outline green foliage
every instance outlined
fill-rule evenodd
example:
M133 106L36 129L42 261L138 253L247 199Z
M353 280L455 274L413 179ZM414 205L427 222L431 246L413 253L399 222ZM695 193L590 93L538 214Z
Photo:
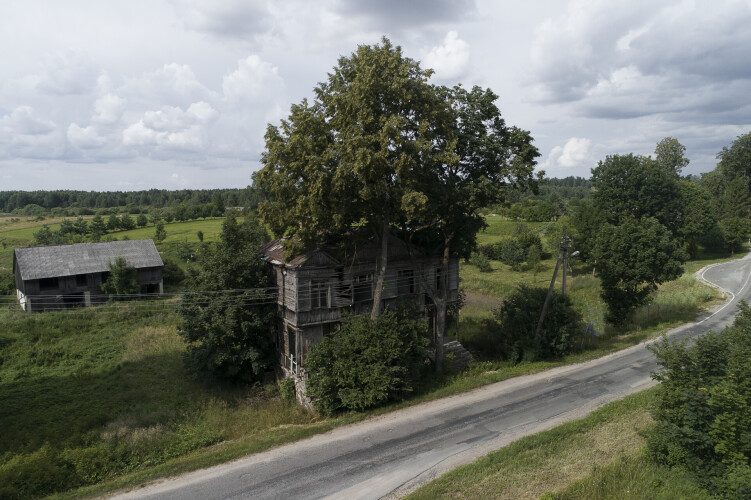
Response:
M129 214L125 214L121 217L119 227L124 230L130 230L135 228L136 224L132 217L131 218Z
M658 426L648 442L648 452L657 463L684 467L693 474L701 485L726 498L748 498L751 493L751 470L748 463L751 458L751 420L747 417L751 412L751 365L747 362L751 354L751 309L743 301L739 306L740 311L733 326L719 332L710 332L699 338L692 344L665 339L651 348L657 357L660 368L652 377L661 383L653 413Z
M148 219L146 215L144 214L139 214L136 220L136 225L139 227L145 227L148 223Z
M156 224L154 238L157 243L161 243L167 237L167 233L164 227L164 224L160 221L159 220Z
M185 295L178 310L183 320L178 332L188 344L186 363L189 370L196 375L204 374L221 379L248 382L259 380L271 363L273 348L270 337L274 324L275 306L268 298L265 288L270 285L265 262L259 256L259 248L267 239L267 234L254 217L246 217L242 224L237 223L234 213L230 212L222 226L221 241L214 247L207 250L203 258L203 268L190 278L189 290L198 292L223 291L232 290L236 292L218 293L215 300L204 303L192 299L191 295Z
M657 143L655 151L656 158L656 162L659 167L667 172L675 174L680 174L681 170L689 164L689 159L683 156L686 148L677 139L670 137L666 137Z
M37 245L49 245L54 244L55 236L49 226L45 224L41 229L33 234L34 239Z
M164 266L163 271L163 275L164 285L178 285L183 282L186 277L186 275L182 268L175 262L171 259L163 258Z
M11 295L15 294L16 289L15 282L15 277L12 271L8 270L0 270L0 295Z
M284 379L279 382L279 391L281 399L286 402L290 403L294 403L296 400L296 387L294 378L289 377Z
M521 270L521 265L524 261L526 257L525 248L520 245L519 241L515 238L504 238L493 245L493 258L502 262L510 266L513 270L517 271Z
M521 284L509 298L505 300L495 316L497 322L495 342L504 359L512 362L546 360L562 357L572 351L581 340L584 330L581 315L572 307L571 298L553 290L539 337L534 336L547 293L546 289Z
M526 198L520 202L513 204L508 211L508 215L514 219L520 219L532 222L547 222L552 220L557 214L557 208L552 204L543 200L537 200Z
M727 244L730 248L732 252L736 252L746 245L750 234L751 236L751 223L747 218L731 217L720 222L720 224Z
M698 250L698 245L702 238L709 233L716 223L716 219L713 212L709 194L705 188L700 184L695 182L683 180L679 182L679 186L681 195L681 200L683 207L683 216L677 230L677 234L682 240L686 242L689 253L695 255Z
M520 223L515 226L515 238L519 244L519 246L527 252L531 246L536 247L541 254L543 247L540 236L536 233L531 231L531 229L526 224Z
M90 230L95 240L97 240L106 233L107 229L106 224L101 216L97 214L92 219L90 223Z
M594 189L594 204L596 209L604 215L606 221L611 224L619 224L626 218L654 217L672 232L676 230L681 220L682 210L680 191L676 175L661 168L650 158L629 154L607 156L605 160L598 162L598 166L592 170L592 181Z
M474 252L471 256L470 260L470 264L474 265L481 272L490 272L493 270L490 261L487 256L483 253L479 252Z
M120 227L121 220L117 216L117 215L113 213L109 217L106 224L106 227L108 231L115 231L119 229Z
M106 281L101 286L102 292L109 295L122 295L137 294L140 290L140 286L137 277L137 273L136 269L128 265L124 257L118 256L115 261L109 263L109 268L110 274Z
M308 372L308 395L313 398L316 409L327 414L332 414L340 410L350 410L361 411L387 402L400 400L412 392L426 361L427 323L407 310L396 312L387 310L374 321L367 316L346 316L342 322L340 330L326 337L309 351L304 361L305 368Z
M683 273L681 265L687 258L685 252L671 236L670 232L655 219L650 217L639 219L630 217L622 220L620 225L605 224L599 231L596 243L596 255L602 287L602 298L608 306L607 320L616 325L623 325L631 312L637 307L645 303L658 284L675 279Z

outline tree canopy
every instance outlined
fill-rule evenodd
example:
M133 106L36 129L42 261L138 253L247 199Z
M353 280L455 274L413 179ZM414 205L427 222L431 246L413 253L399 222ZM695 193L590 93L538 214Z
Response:
M684 157L686 148L677 139L670 137L666 137L657 143L655 151L657 165L662 169L673 174L680 174L681 170L689 164L689 159Z
M259 258L259 248L267 239L266 232L254 217L246 217L242 224L238 224L234 215L231 211L223 224L219 243L214 247L206 249L201 270L191 276L189 286L190 292L183 297L179 309L182 321L178 331L188 344L186 360L189 370L196 374L204 374L221 379L249 382L259 380L271 363L273 350L270 336L274 323L274 308L264 288L270 286L265 262Z
M683 271L681 264L687 258L684 251L666 228L653 217L626 217L618 225L606 224L600 229L597 239L595 253L598 264L602 287L602 297L608 306L608 321L618 325L623 324L632 310L645 303L651 292L655 290L659 284L679 277Z

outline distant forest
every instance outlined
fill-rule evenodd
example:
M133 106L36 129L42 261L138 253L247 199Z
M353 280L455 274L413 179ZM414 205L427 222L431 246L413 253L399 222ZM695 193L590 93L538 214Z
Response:
M200 190L190 189L174 190L154 189L143 191L108 191L102 192L65 190L43 191L0 191L0 212L27 215L41 215L56 209L67 209L63 215L91 215L95 213L101 213L103 209L119 209L132 213L140 213L150 208L169 208L183 204L192 206L213 203L229 207L243 207L254 208L265 198L258 188L250 186L242 189L214 189Z
M104 214L115 211L123 211L134 214L148 212L151 207L160 209L176 207L182 204L192 206L212 203L230 207L241 207L255 209L264 198L264 194L257 187L250 186L243 188L198 190L194 189L170 190L156 189L140 191L87 191L67 190L41 191L0 191L0 212L24 215L43 215L57 209L64 215L92 215L96 213ZM539 194L527 193L513 193L513 199L508 200L511 205L525 199L544 200L554 205L567 200L589 198L591 193L591 181L580 177L567 177L562 179L548 179L540 187Z

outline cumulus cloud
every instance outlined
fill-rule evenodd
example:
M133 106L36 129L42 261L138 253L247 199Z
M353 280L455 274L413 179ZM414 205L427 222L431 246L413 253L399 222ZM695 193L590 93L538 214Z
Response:
M75 123L71 123L67 130L67 138L71 145L79 149L94 149L103 146L106 142L105 138L100 137L96 129L92 126L82 127Z
M751 68L745 54L751 43L751 5L747 2L682 2L658 5L640 0L620 5L615 12L611 3L602 0L595 2L572 2L563 16L546 21L538 28L532 54L531 82L535 89L534 100L545 103L577 102L577 112L587 117L620 119L660 114L671 120L683 121L699 111L719 116L719 121L740 119L734 111L747 95L741 88L751 86Z
M213 99L213 93L199 81L190 66L186 64L170 63L155 71L145 73L138 78L128 80L119 92L135 100L149 104L156 102L160 104L175 106L185 106L198 101L207 101Z
M555 167L568 168L577 167L589 159L589 155L590 140L587 138L582 138L572 137L566 142L564 146L555 146L541 166L544 168L557 168Z
M277 68L256 55L251 55L246 58L239 60L237 69L224 76L222 84L223 96L228 102L233 103L268 101L269 96L277 95L284 84L283 79L279 76Z
M109 93L99 98L94 102L94 114L91 121L107 125L115 123L119 121L126 107L126 100L116 95L114 95Z
M56 124L52 121L38 116L30 106L18 106L11 113L0 118L0 125L6 134L31 136L48 134L55 130Z
M437 78L443 80L454 80L466 74L470 60L470 51L469 44L463 40L459 38L458 33L452 30L448 32L441 45L433 47L423 60L423 67L427 68L431 68L435 70Z
M208 104L204 102L199 102L191 104L187 111L176 107L165 107L157 111L147 111L139 121L131 125L123 131L123 142L125 146L158 147L168 149L180 149L197 150L204 146L207 131L206 127L216 118L217 112Z

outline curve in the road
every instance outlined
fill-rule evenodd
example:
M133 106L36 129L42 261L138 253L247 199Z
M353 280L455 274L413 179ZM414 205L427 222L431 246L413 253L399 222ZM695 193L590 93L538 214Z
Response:
M556 368L539 374L519 377L480 388L471 392L411 407L222 465L191 473L124 494L120 498L177 498L181 499L238 498L366 498L397 497L455 467L472 461L519 438L585 415L605 403L653 385L649 373L657 367L656 362L646 343L584 363ZM732 321L738 301L748 299L751 276L751 259L746 258L711 266L697 273L700 278L729 293L730 299L719 309L694 323L674 329L669 333L679 338L698 335L708 330L721 328Z

